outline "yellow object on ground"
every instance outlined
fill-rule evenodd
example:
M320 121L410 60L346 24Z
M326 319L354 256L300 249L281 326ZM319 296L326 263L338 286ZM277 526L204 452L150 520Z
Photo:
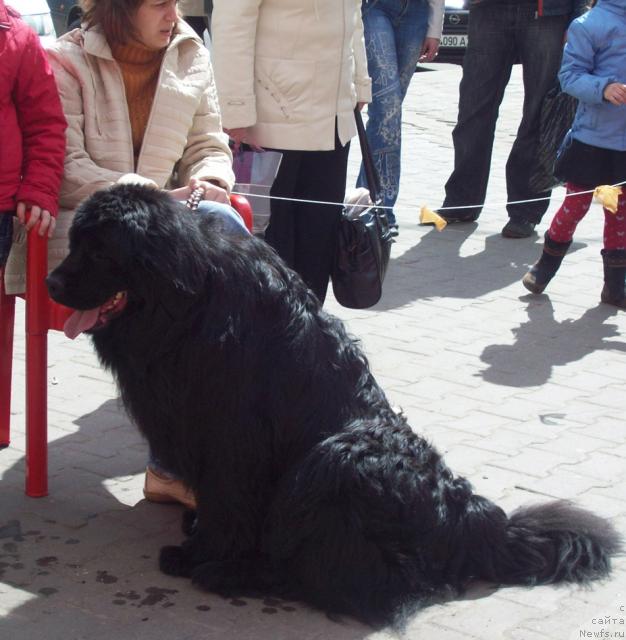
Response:
M427 207L423 205L420 210L420 215L419 220L420 224L434 224L438 231L442 231L446 227L447 221L442 217L438 214Z

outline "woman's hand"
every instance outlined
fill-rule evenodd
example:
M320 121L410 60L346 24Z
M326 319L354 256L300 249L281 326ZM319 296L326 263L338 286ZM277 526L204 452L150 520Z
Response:
M606 100L612 104L617 106L621 105L626 104L626 85L621 83L610 83L604 88L603 96Z
M38 235L43 236L47 234L50 239L53 235L56 224L56 219L52 216L48 210L42 209L36 205L29 206L26 202L18 202L16 212L19 222L25 226L26 232L33 228L39 223ZM30 215L27 222L26 217L26 212L30 208Z
M226 204L230 204L230 199L227 191L220 186L207 181L192 178L187 186L167 191L169 195L175 199L181 201L186 201L190 196L192 192L199 188L203 188L203 194L200 200L206 200L218 202Z
M432 62L437 55L440 43L440 39L431 37L426 37L422 45L420 53L419 62Z
M220 186L211 182L202 180L195 178L191 178L189 184L190 193L201 187L205 191L201 199L204 200L219 202L225 204L230 204L230 198L227 190Z
M251 134L251 127L241 127L239 128L230 128L232 129L225 128L224 131L231 139L234 143L233 152L237 153L242 143L245 143L255 151L262 151L263 149L256 143Z

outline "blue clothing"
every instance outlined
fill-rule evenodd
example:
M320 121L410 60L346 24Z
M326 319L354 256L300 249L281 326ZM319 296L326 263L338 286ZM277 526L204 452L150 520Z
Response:
M6 264L12 243L13 229L13 218L14 212L0 212L0 269Z
M382 205L392 207L397 199L400 183L401 153L402 104L415 70L427 31L430 7L427 0L363 0L362 11L369 74L372 80L372 101L368 107L368 119L366 131L374 162L380 176ZM362 166L357 182L358 187L367 187L365 172ZM391 224L396 223L393 212L390 208L387 212Z
M620 151L626 150L626 105L615 106L603 98L603 92L608 84L616 82L626 84L626 0L599 0L598 4L586 14L573 22L569 29L559 80L564 91L579 99L579 104L571 130L571 136L584 143L598 147Z
M234 237L248 235L249 233L242 218L231 206L213 201L201 200L196 211L201 214L207 214L216 216L220 221L221 229L225 235Z

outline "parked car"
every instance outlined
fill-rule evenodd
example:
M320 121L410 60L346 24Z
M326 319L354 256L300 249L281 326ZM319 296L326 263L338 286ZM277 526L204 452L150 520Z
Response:
M443 30L438 56L435 60L437 62L462 64L464 55L468 42L469 12L469 0L446 0L445 7Z
M44 46L50 43L56 39L56 34L49 8L45 0L8 0L6 3L19 12L23 20L31 26L39 36Z
M49 6L57 36L61 35L78 24L82 12L76 0L46 0ZM30 0L26 0L28 3Z

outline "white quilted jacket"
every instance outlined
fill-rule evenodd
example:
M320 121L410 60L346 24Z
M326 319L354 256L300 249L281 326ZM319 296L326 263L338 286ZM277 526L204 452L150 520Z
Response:
M361 14L361 0L214 0L212 23L213 61L224 125L229 128L252 127L254 140L263 147L298 150L329 150L334 148L335 119L341 143L345 145L356 133L353 110L357 102L371 102L371 81L368 75Z
M222 126L209 55L195 33L181 20L165 54L155 96L137 166L134 167L132 139L122 75L103 34L96 28L85 31L77 29L61 37L48 51L68 123L66 157L55 236L49 243L49 270L53 268L67 255L67 236L74 209L85 198L97 190L119 182L142 182L169 188L186 185L191 177L216 180L229 190L233 186L232 158ZM8 293L18 293L24 290L24 234L20 227L17 231L6 271L5 283Z

